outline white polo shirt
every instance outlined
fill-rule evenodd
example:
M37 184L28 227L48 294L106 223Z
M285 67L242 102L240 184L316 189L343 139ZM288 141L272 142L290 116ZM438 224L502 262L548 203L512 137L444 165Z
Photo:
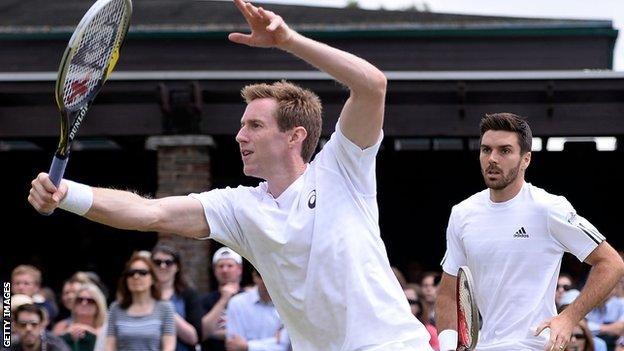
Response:
M532 336L538 325L556 314L554 296L563 253L570 252L582 261L605 239L587 220L577 214L565 197L552 195L526 182L519 193L511 200L501 203L495 203L490 200L489 189L480 192L453 207L447 230L447 251L441 265L446 273L456 276L459 266L466 265L471 269L475 283L477 305L483 317L483 324L477 350L482 351L508 351L543 350L547 340L545 333L538 337Z
M268 193L266 181L255 187L226 188L190 195L202 202L211 231L210 237L232 248L251 262L260 272L276 307L288 330L294 351L429 350L429 333L412 315L405 296L390 267L385 247L380 235L376 197L375 159L382 138L373 146L363 150L343 136L337 124L336 131L301 176L276 199Z

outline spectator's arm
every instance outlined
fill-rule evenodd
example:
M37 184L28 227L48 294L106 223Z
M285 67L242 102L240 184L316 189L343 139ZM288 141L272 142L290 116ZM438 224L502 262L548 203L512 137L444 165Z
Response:
M201 321L202 327L202 337L204 341L211 336L221 340L223 340L225 336L225 332L223 330L219 330L217 324L227 305L229 298L227 298L222 295L221 297L209 312L203 316Z
M196 331L198 341L202 339L200 334L202 329L201 327L202 311L201 301L197 292L193 290L187 290L183 293L185 304L185 311L186 319L193 327Z
M183 318L179 314L175 313L174 318L175 327L177 336L186 344L191 345L196 345L198 341L198 337L197 332L194 327Z
M615 336L619 336L624 335L624 321L616 321L616 322L608 324L604 324L600 325L599 329L599 333L602 334L607 334Z
M114 336L108 335L106 338L105 347L105 351L117 351L116 341L116 337Z
M176 335L167 334L162 336L162 351L175 351L176 345Z

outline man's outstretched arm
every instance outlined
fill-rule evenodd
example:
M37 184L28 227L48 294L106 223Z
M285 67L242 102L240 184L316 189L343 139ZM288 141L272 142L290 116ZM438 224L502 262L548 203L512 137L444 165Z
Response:
M330 75L350 89L350 96L345 105L340 116L341 130L347 138L363 149L375 144L380 136L383 120L387 80L383 73L370 63L354 55L307 38L290 29L279 15L241 0L234 0L234 2L249 24L252 34L231 33L229 39L234 42L256 47L276 47L291 53Z
M167 232L195 238L207 236L210 232L209 227L204 215L202 205L198 200L185 196L176 196L157 199L148 199L131 192L104 188L95 188L63 180L58 189L53 184L46 173L41 173L32 181L28 200L35 209L41 213L52 213L70 193L73 202L78 202L82 210L74 211L93 221L117 228L129 230Z

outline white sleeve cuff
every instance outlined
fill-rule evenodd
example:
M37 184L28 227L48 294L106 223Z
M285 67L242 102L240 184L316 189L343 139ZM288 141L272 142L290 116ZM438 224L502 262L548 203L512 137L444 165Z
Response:
M93 201L93 192L91 187L87 185L67 180L62 180L68 185L68 191L64 199L59 203L59 208L82 216L88 212L92 205Z
M440 347L440 351L447 351L451 350L454 351L457 349L458 341L458 334L456 330L447 329L440 332L438 336L439 343Z

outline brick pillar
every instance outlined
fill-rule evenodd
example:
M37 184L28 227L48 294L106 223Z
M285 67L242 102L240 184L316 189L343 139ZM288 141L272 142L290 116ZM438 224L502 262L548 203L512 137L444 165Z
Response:
M158 187L156 197L161 197L177 195L186 195L193 192L201 192L211 189L210 158L209 148L215 145L211 136L195 135L172 135L170 136L155 136L149 137L146 143L146 149L157 150L158 154ZM199 292L209 292L210 246L210 240L199 240L191 239L169 233L160 233L158 242L172 246L179 250L186 275L188 279Z

